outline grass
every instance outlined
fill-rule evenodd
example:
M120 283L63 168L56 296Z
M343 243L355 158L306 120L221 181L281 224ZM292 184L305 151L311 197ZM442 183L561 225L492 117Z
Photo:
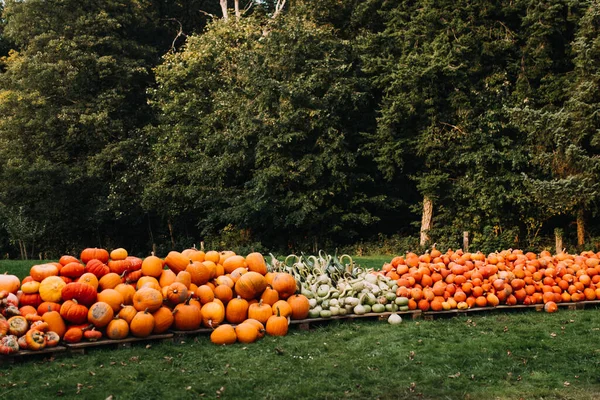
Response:
M135 344L129 349L96 348L83 355L62 355L53 360L30 360L4 367L0 372L0 391L12 398L54 398L58 396L103 399L111 395L116 399L153 398L291 399L410 399L596 399L600 397L600 313L594 309L549 314L532 311L466 316L430 321L404 321L399 327L376 321L333 321L304 332L293 327L285 338L266 337L255 344L218 347L211 344L206 336L191 337L180 343Z

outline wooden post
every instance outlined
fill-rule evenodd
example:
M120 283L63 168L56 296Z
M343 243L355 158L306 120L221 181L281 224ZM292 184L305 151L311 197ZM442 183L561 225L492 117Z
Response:
M584 245L585 243L585 212L584 207L580 206L577 212L577 236L578 240L577 244L581 249Z
M469 233L468 231L464 231L463 234L463 250L464 252L468 252L469 246Z

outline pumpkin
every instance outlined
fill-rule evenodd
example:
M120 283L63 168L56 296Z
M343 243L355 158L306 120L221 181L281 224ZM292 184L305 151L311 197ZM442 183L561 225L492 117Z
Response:
M30 324L29 329L34 329L38 330L42 332L45 332L49 330L49 325L45 322L40 319L33 322L28 320Z
M210 279L211 273L209 268L202 262L194 261L187 266L185 271L189 273L191 278L191 282L196 285L200 286L206 283Z
M56 347L60 341L60 336L56 333L58 332L50 331L46 331L44 335L46 342L46 347L50 348L52 347Z
M185 302L177 305L173 311L174 319L173 325L176 330L185 331L197 330L200 327L202 320L201 310L194 306L189 304L189 302Z
M46 340L44 332L40 331L36 329L30 329L25 336L28 350L36 351L44 349L46 346Z
M124 298L120 292L114 289L105 289L97 294L97 301L107 303L112 309L115 315L121 310L121 306L124 302Z
M103 262L97 259L92 259L87 262L85 268L85 272L94 274L99 280L101 278L110 272L110 268Z
M160 290L162 286L160 285L158 280L156 278L148 276L142 276L136 283L136 289L138 290L142 288L143 287L149 287L153 288L157 290Z
M110 339L115 340L119 340L124 339L128 336L129 332L129 324L123 319L117 317L109 322L106 328L106 336Z
M18 337L14 335L6 335L0 339L0 354L6 355L13 354L19 351Z
M214 291L207 285L201 285L194 294L200 301L202 305L203 305L214 300Z
M18 337L22 336L26 333L29 328L29 324L25 317L21 316L13 316L7 320L9 326L8 330L10 335L14 335Z
M216 264L217 263L220 261L220 253L214 250L210 250L205 253L205 261L210 261Z
M58 303L52 302L43 302L38 306L37 311L37 313L41 316L43 316L46 312L53 311L59 312L60 310L60 306L62 306Z
M109 255L110 259L115 260L123 260L127 258L128 257L128 253L126 249L122 248L118 248L112 250Z
M548 301L550 302L546 302L544 306L544 311L548 312L549 313L553 313L557 311L558 309L558 308L557 304L553 301Z
M189 257L191 261L204 262L205 260L205 252L201 250L197 250L192 252L189 254Z
M173 311L165 306L163 306L153 313L155 320L155 325L152 333L156 334L160 334L165 332L170 329L173 324L174 320Z
M32 281L25 282L21 284L21 291L24 293L29 294L38 293L39 289L40 282L35 281L31 280Z
M94 342L102 338L102 332L95 330L95 326L94 328L87 330L84 331L83 336L85 339L91 342Z
M224 320L225 316L225 309L223 305L214 301L204 304L201 309L202 324L207 327L214 328L218 326Z
M61 298L66 301L75 299L80 304L84 305L88 307L96 302L97 295L97 291L90 285L84 283L78 282L73 282L64 286L61 291Z
M299 319L303 319L307 318L309 312L310 306L308 298L301 294L297 294L299 295L294 295L290 296L287 300L290 306L292 311L291 315L291 319L297 320Z
M163 270L163 260L156 256L152 255L145 258L142 263L141 269L144 276L151 276L156 278L160 277Z
M143 277L143 275L141 269L137 270L129 270L124 273L123 280L124 283L133 284L135 284L139 279Z
M139 311L144 311L146 310L151 313L157 310L162 306L163 300L162 294L158 290L148 287L143 287L136 292L133 298L133 306Z
M98 301L92 305L89 309L87 319L90 323L94 324L95 327L100 328L107 326L109 322L114 318L115 313L112 307L107 303L102 301Z
M130 324L130 331L133 336L140 337L146 337L150 335L154 329L155 321L154 317L151 313L147 311L138 311L132 320Z
M248 311L249 305L247 301L239 296L236 298L231 300L227 303L226 310L226 320L231 323L238 324L242 322L247 319L248 315Z
M46 278L52 276L58 276L59 272L58 268L55 264L51 263L43 263L45 264L40 264L32 266L30 270L30 275L35 281L42 282Z
M280 315L287 318L287 317L291 316L292 312L292 309L290 304L285 300L278 300L272 307L273 315L275 315L279 313Z
M114 288L114 290L118 292L122 295L123 299L123 300L122 304L129 305L133 304L133 297L136 291L135 287L129 284L123 283L121 283Z
M188 289L191 283L191 274L186 271L180 271L176 276L175 282L179 282L184 284L186 287Z
M36 313L30 313L26 315L24 315L27 321L31 324L35 322L39 322L42 321L42 317Z
M8 321L4 319L0 319L0 338L8 334L9 332L9 326Z
M60 315L64 320L73 324L80 324L84 323L87 319L88 313L88 309L85 305L78 304L76 300L66 300L61 306Z
M271 306L276 302L279 300L279 295L277 291L268 286L267 286L265 290L263 292L261 296L262 302Z
M31 306L27 305L19 308L19 313L20 311L21 316L25 316L25 317L30 314L37 314L37 309Z
M159 286L162 287L168 286L172 283L176 281L177 274L172 271L173 270L167 269L163 269L160 276L158 280Z
M108 266L111 272L113 272L119 275L121 275L126 271L128 271L131 266L131 262L128 260L124 259L122 260L109 260L108 262Z
M37 308L43 301L40 294L38 293L33 293L29 294L20 292L19 300L19 304L22 306L29 305L34 307Z
M19 336L18 341L19 349L22 350L26 350L28 349L27 345L26 336L24 335L20 337Z
M233 293L232 288L226 285L217 285L214 290L215 298L217 298L223 302L225 304L230 301L233 297Z
M48 324L48 331L52 331L57 333L59 337L63 337L67 329L65 323L63 319L58 311L48 311L42 315L42 320Z
M245 260L246 260L247 267L249 271L260 273L261 275L265 275L267 272L267 268L265 260L262 254L257 252L254 252L247 255Z
M80 327L70 327L65 333L63 337L63 340L68 343L76 343L81 342L81 341L83 337L83 329Z
M99 281L98 289L100 292L106 289L114 289L118 284L122 283L122 281L121 276L115 273L111 272L110 272L100 278Z
M182 283L178 282L174 282L166 288L165 294L165 298L169 303L173 305L177 305L185 302L188 298L188 288Z
M67 265L68 263L75 262L79 262L79 261L76 257L69 255L64 255L62 256L61 256L58 262L63 266Z
M119 311L118 316L119 318L124 319L129 325L131 321L134 318L138 311L131 305L126 305L128 306L125 306Z
M136 271L140 270L141 272L141 269L143 261L141 258L133 256L130 256L126 257L126 260L130 261L131 265L129 269L131 271Z
M295 278L291 275L287 273L282 272L280 273L276 273L273 279L271 287L278 292L281 299L286 299L295 293L297 289L296 282Z
M90 272L85 272L78 280L77 282L83 283L89 285L94 288L95 291L97 291L99 283L98 277L92 273Z
M107 263L109 259L109 254L106 249L96 248L85 248L81 253L80 258L83 263L86 264L93 259L97 259L103 263Z
M60 275L68 277L74 279L79 278L85 271L85 266L78 261L74 262L72 262L62 267L60 271Z
M235 331L232 325L227 324L219 326L211 333L210 338L211 342L218 345L223 345L232 344L236 342L237 338Z
M227 275L231 273L238 268L247 268L247 264L245 259L243 256L239 255L234 255L227 257L221 264L223 265L224 271Z
M273 315L272 307L267 304L263 304L262 300L257 303L250 304L248 311L248 318L255 319L264 324L268 321L267 320Z
M267 334L273 336L285 336L288 331L288 319L280 314L280 310L277 308L277 314L270 317L267 321L265 328Z
M235 290L238 295L247 300L259 297L267 287L267 283L265 277L259 273L250 271L244 274L239 278L235 285Z
M176 274L180 272L185 270L190 263L190 259L182 254L176 251L170 251L165 259L165 263L170 270Z

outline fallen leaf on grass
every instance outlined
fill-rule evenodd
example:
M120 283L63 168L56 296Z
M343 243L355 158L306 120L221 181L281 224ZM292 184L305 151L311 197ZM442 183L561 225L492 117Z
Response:
M557 336L556 333L551 333L550 336L554 338L555 337Z
M91 376L95 376L95 372L91 371L89 371L89 373Z
M459 372L455 373L457 374L452 375L448 375L449 378L457 378L461 376L461 373Z
M566 381L565 381L563 385L566 387L570 386L570 382Z

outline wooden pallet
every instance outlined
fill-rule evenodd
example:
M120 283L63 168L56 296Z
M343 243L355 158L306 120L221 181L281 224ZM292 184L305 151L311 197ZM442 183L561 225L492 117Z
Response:
M172 330L168 331L173 335L173 341L177 343L183 341L188 337L192 336L208 334L212 333L213 329L203 327L196 330L186 331Z
M96 347L107 346L111 346L115 348L129 348L132 344L137 342L158 341L172 341L174 335L170 332L165 334L152 335L150 336L141 338L133 337L129 337L120 340L102 339L95 341L91 341L68 344L65 345L70 354L85 354L85 351Z
M0 365L8 364L12 364L17 361L21 361L26 359L41 358L52 358L62 353L66 352L67 348L64 346L54 346L56 347L46 348L38 351L26 350L22 350L16 353L8 355L0 355Z

